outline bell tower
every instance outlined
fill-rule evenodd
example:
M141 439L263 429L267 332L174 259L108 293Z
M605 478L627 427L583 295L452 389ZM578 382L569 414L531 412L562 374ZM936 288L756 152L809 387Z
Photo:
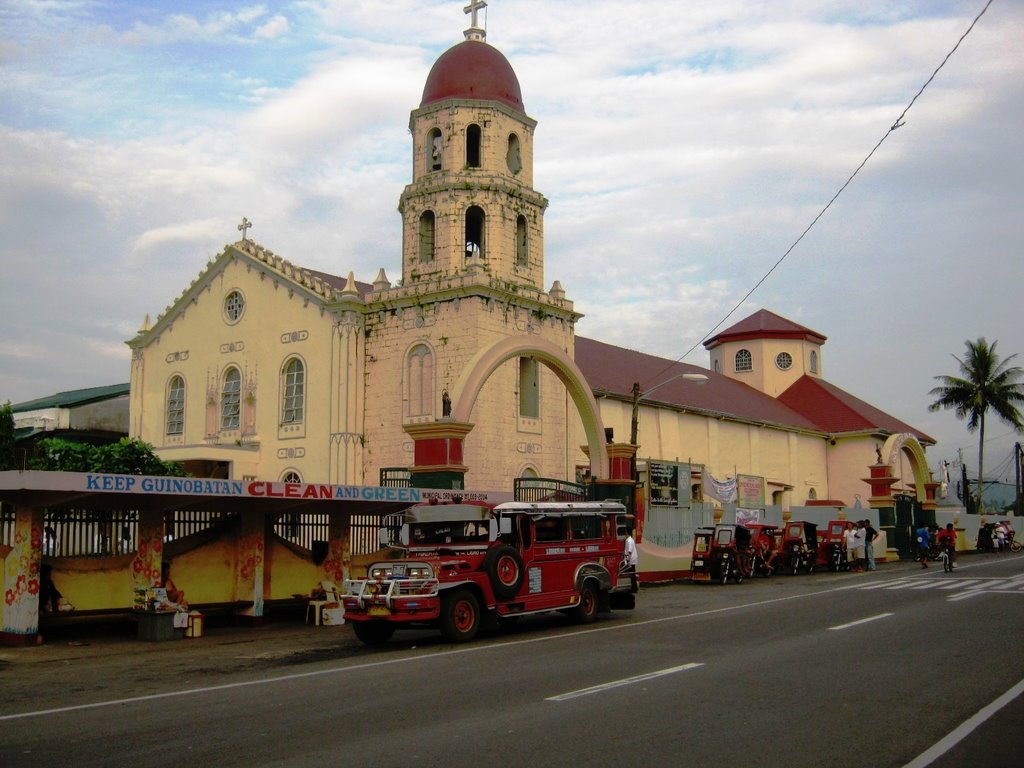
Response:
M549 201L533 188L533 145L536 122L525 114L518 78L504 55L484 41L487 33L477 26L476 13L487 4L474 0L465 10L473 14L471 27L464 32L466 40L443 53L429 73L420 106L411 113L410 128L413 139L412 183L405 188L398 205L403 218L403 286L433 281L475 271L508 283L543 289L543 215Z

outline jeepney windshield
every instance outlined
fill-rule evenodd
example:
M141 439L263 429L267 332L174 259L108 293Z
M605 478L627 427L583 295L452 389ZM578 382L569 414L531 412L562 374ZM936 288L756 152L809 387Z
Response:
M410 543L414 546L445 545L458 544L486 544L489 540L489 526L487 521L456 521L452 522L436 522L416 523L410 524Z

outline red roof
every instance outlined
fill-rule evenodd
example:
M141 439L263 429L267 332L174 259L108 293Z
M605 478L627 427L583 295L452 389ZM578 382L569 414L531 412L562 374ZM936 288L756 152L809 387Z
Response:
M650 402L664 403L705 413L808 430L819 431L812 421L773 398L740 382L702 367L677 362L578 336L575 341L575 362L582 371L595 395L608 394L631 399L633 382L640 382L643 400ZM707 382L701 383L675 378L685 373L707 376Z
M709 350L725 342L769 338L804 339L821 344L827 340L826 336L766 310L762 309L704 342L705 348Z
M881 431L892 433L912 433L919 441L934 444L935 440L926 434L823 380L805 374L779 396L778 400L804 416L824 431L833 434L848 432Z
M509 62L499 50L482 41L466 40L449 49L438 58L427 77L420 106L424 107L430 104L448 99L462 99L496 101L504 104L519 112L525 113L519 81Z

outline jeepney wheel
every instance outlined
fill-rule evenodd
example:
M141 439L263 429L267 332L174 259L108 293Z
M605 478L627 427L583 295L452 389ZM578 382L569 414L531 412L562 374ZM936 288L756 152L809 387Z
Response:
M468 642L476 637L480 624L480 612L479 603L474 593L466 589L459 589L444 599L442 603L440 622L441 634L451 642Z
M578 623L584 624L593 622L596 618L598 610L598 599L597 590L593 583L589 581L583 585L580 591L580 596L578 605L572 610L571 615L574 620Z
M377 646L386 643L393 635L396 628L393 624L383 621L368 621L364 622L351 622L357 638L365 644L371 646Z
M518 594L524 579L524 565L520 553L514 548L506 544L489 551L484 560L483 566L488 575L494 594L498 599L507 600L514 598Z

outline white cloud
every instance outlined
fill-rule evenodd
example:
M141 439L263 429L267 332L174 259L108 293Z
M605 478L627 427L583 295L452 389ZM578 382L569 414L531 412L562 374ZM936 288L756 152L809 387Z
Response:
M408 113L417 106L430 62L469 25L460 3L401 0L386 6L338 1L248 6L233 13L146 15L122 6L105 18L103 5L22 5L6 14L0 52L6 73L0 88L0 228L9 279L0 285L7 335L33 343L0 345L0 399L25 400L63 389L128 380L126 338L174 299L223 244L236 239L243 214L255 224L250 236L297 263L369 281L383 265L393 280L399 278L401 222L394 206L409 175ZM625 4L615 0L499 0L487 8L488 39L507 55L521 81L527 112L539 121L535 139L535 186L551 200L545 219L546 284L559 279L582 313L579 334L674 358L698 342L787 249L886 131L977 13L976 2L918 3L724 0L714 4ZM1024 202L1020 125L1024 120L1024 65L1017 51L1024 32L1024 7L996 3L854 182L773 275L727 324L763 306L829 335L824 364L830 380L942 440L934 459L976 442L951 415L926 412L933 375L950 372L966 338L999 339L1002 353L1024 352L1024 332L1017 316L1022 270L1017 219ZM707 362L700 346L687 360Z

